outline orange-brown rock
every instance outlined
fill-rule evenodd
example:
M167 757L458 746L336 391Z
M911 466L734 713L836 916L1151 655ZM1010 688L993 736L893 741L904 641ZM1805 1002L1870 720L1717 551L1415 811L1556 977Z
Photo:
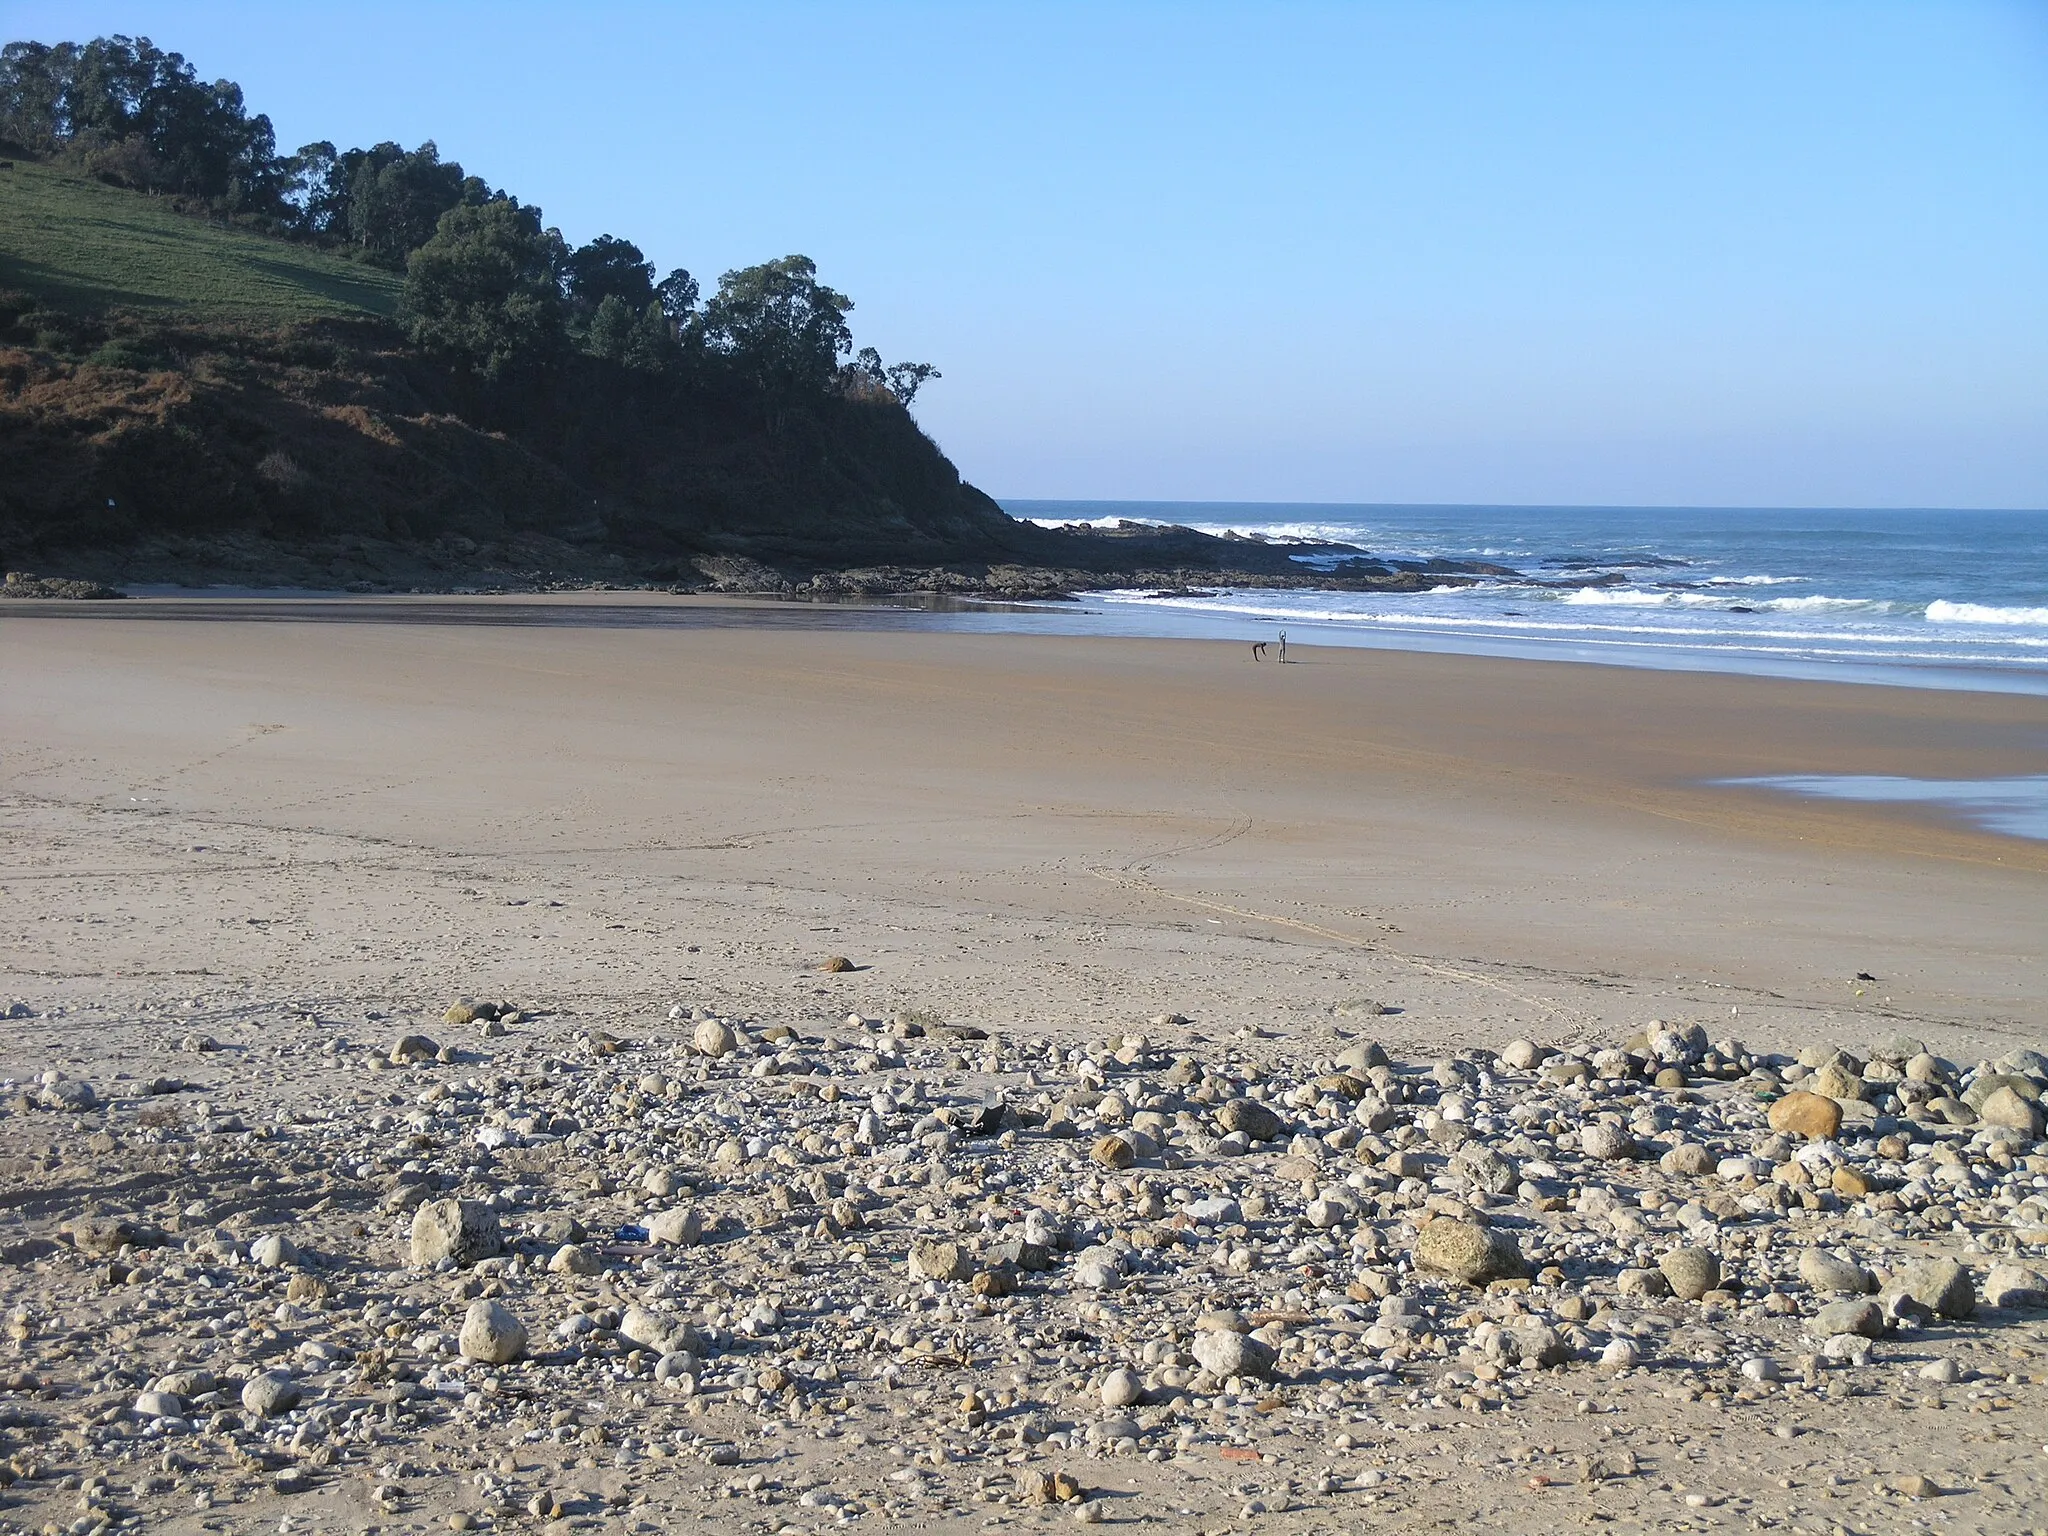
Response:
M1776 1131L1798 1135L1809 1139L1831 1139L1839 1133L1843 1114L1838 1103L1825 1096L1794 1090L1772 1104L1768 1116L1770 1127Z

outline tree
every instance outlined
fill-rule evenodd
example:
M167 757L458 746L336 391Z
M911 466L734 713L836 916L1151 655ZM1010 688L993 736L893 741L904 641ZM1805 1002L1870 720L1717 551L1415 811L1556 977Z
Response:
M889 366L885 371L886 385L906 409L910 406L922 385L928 381L943 376L933 364L904 362Z
M67 149L94 173L147 190L192 193L230 210L282 215L285 180L268 117L248 114L240 87L231 81L202 82L185 58L159 49L148 39L112 35L83 45L12 43L0 52L0 136L38 154Z
M17 41L0 48L0 140L31 154L52 154L68 137L67 96L76 58L77 46L67 43L51 46L29 41Z
M700 292L698 281L686 269L678 268L673 270L655 287L661 310L678 335L695 319Z
M392 143L379 144L369 151L349 152L348 237L370 262L403 271L410 253L426 243L435 233L441 216L457 206L482 204L490 198L489 190L481 180L466 176L460 162L441 162L436 144L430 139L408 153Z
M591 354L615 362L623 362L636 320L633 310L615 294L607 294L597 306L587 329L586 348Z
M625 306L630 316L636 315L655 297L654 266L632 242L605 234L570 253L564 268L565 285L570 302L581 315L592 316L607 298L616 298Z
M885 366L878 351L872 347L863 347L848 370L859 392L885 390L906 408L910 406L922 384L941 375L935 366L922 363L901 363Z
M816 281L816 264L800 254L725 273L704 314L704 333L708 345L771 396L781 397L824 392L837 372L838 359L851 349L851 334L845 319L853 301Z
M490 379L549 360L561 348L564 332L563 302L557 272L567 252L558 232L541 228L539 210L502 196L481 204L462 204L442 214L434 235L410 255L399 315L415 343L457 357Z
M650 301L635 320L627 340L622 359L628 368L647 373L661 373L669 370L681 360L679 339L659 299Z

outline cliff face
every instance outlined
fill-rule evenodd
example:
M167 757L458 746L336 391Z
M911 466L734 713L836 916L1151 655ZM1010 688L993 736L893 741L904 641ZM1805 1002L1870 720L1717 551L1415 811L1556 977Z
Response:
M692 580L700 556L799 571L884 562L916 565L1026 557L1030 534L972 488L894 401L826 397L772 420L755 403L570 357L549 377L489 390L420 356L378 322L328 321L277 333L138 325L78 357L20 344L0 350L0 556L6 564L103 579L439 584L451 579Z
M1177 529L1047 530L1012 520L962 477L890 395L825 395L776 410L716 378L645 377L578 354L522 382L487 384L420 353L381 320L326 319L274 331L124 318L54 323L49 311L1 307L0 392L0 563L12 569L95 582L389 588L616 583L840 594L908 589L1045 597L1106 584L1182 585L1196 581L1405 589L1455 578L1356 562L1336 576L1310 574L1280 548Z

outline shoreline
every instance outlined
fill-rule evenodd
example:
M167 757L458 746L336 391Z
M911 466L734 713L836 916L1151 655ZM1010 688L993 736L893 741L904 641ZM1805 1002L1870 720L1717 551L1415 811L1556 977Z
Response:
M1064 936L1106 921L1150 938L1223 928L1247 972L1213 971L1220 995L1288 994L1263 944L1370 965L1377 951L1555 974L1575 1016L1604 1017L1601 990L1569 979L1610 971L1650 997L1674 974L1734 988L1788 1028L1808 1010L1862 1007L1842 978L1876 972L1901 1018L1998 1034L2028 1017L2038 990L2038 912L2048 844L1983 832L1926 807L1809 800L1706 781L1817 773L1978 780L2037 772L2048 707L2029 695L1862 686L1302 646L1298 665L1255 667L1238 644L836 628L100 622L9 624L0 664L17 724L5 782L20 804L91 845L134 816L231 825L261 846L393 847L588 883L602 867L644 889L798 889L869 930L901 899L974 931L992 914ZM173 923L160 948L213 943ZM167 864L204 882L209 856Z
M679 593L650 588L608 587L513 593L461 591L369 594L291 589L154 589L114 601L18 599L0 604L0 616L220 621L378 622L575 625L582 610L604 616L581 621L628 627L637 622L649 628L721 623L1079 637L1242 643L1288 626L1320 643L1345 649L1553 662L1671 673L1694 673L1916 689L2048 696L2048 667L2039 672L2007 665L1837 660L1765 655L1728 646L1637 643L1586 636L1512 638L1425 626L1369 627L1309 615L1280 617L1227 616L1104 600L1104 591L1022 601L919 591L849 594Z

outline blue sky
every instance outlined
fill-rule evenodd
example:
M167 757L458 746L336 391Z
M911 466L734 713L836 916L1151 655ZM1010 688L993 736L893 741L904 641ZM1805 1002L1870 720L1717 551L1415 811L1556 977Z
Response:
M710 280L727 267L801 250L855 300L858 340L943 369L918 415L969 478L998 496L1619 504L2048 506L2048 4L1985 0L1728 3L1117 4L339 5L0 3L6 38L141 33L242 84L286 144L424 140L543 209L575 241L613 232Z

